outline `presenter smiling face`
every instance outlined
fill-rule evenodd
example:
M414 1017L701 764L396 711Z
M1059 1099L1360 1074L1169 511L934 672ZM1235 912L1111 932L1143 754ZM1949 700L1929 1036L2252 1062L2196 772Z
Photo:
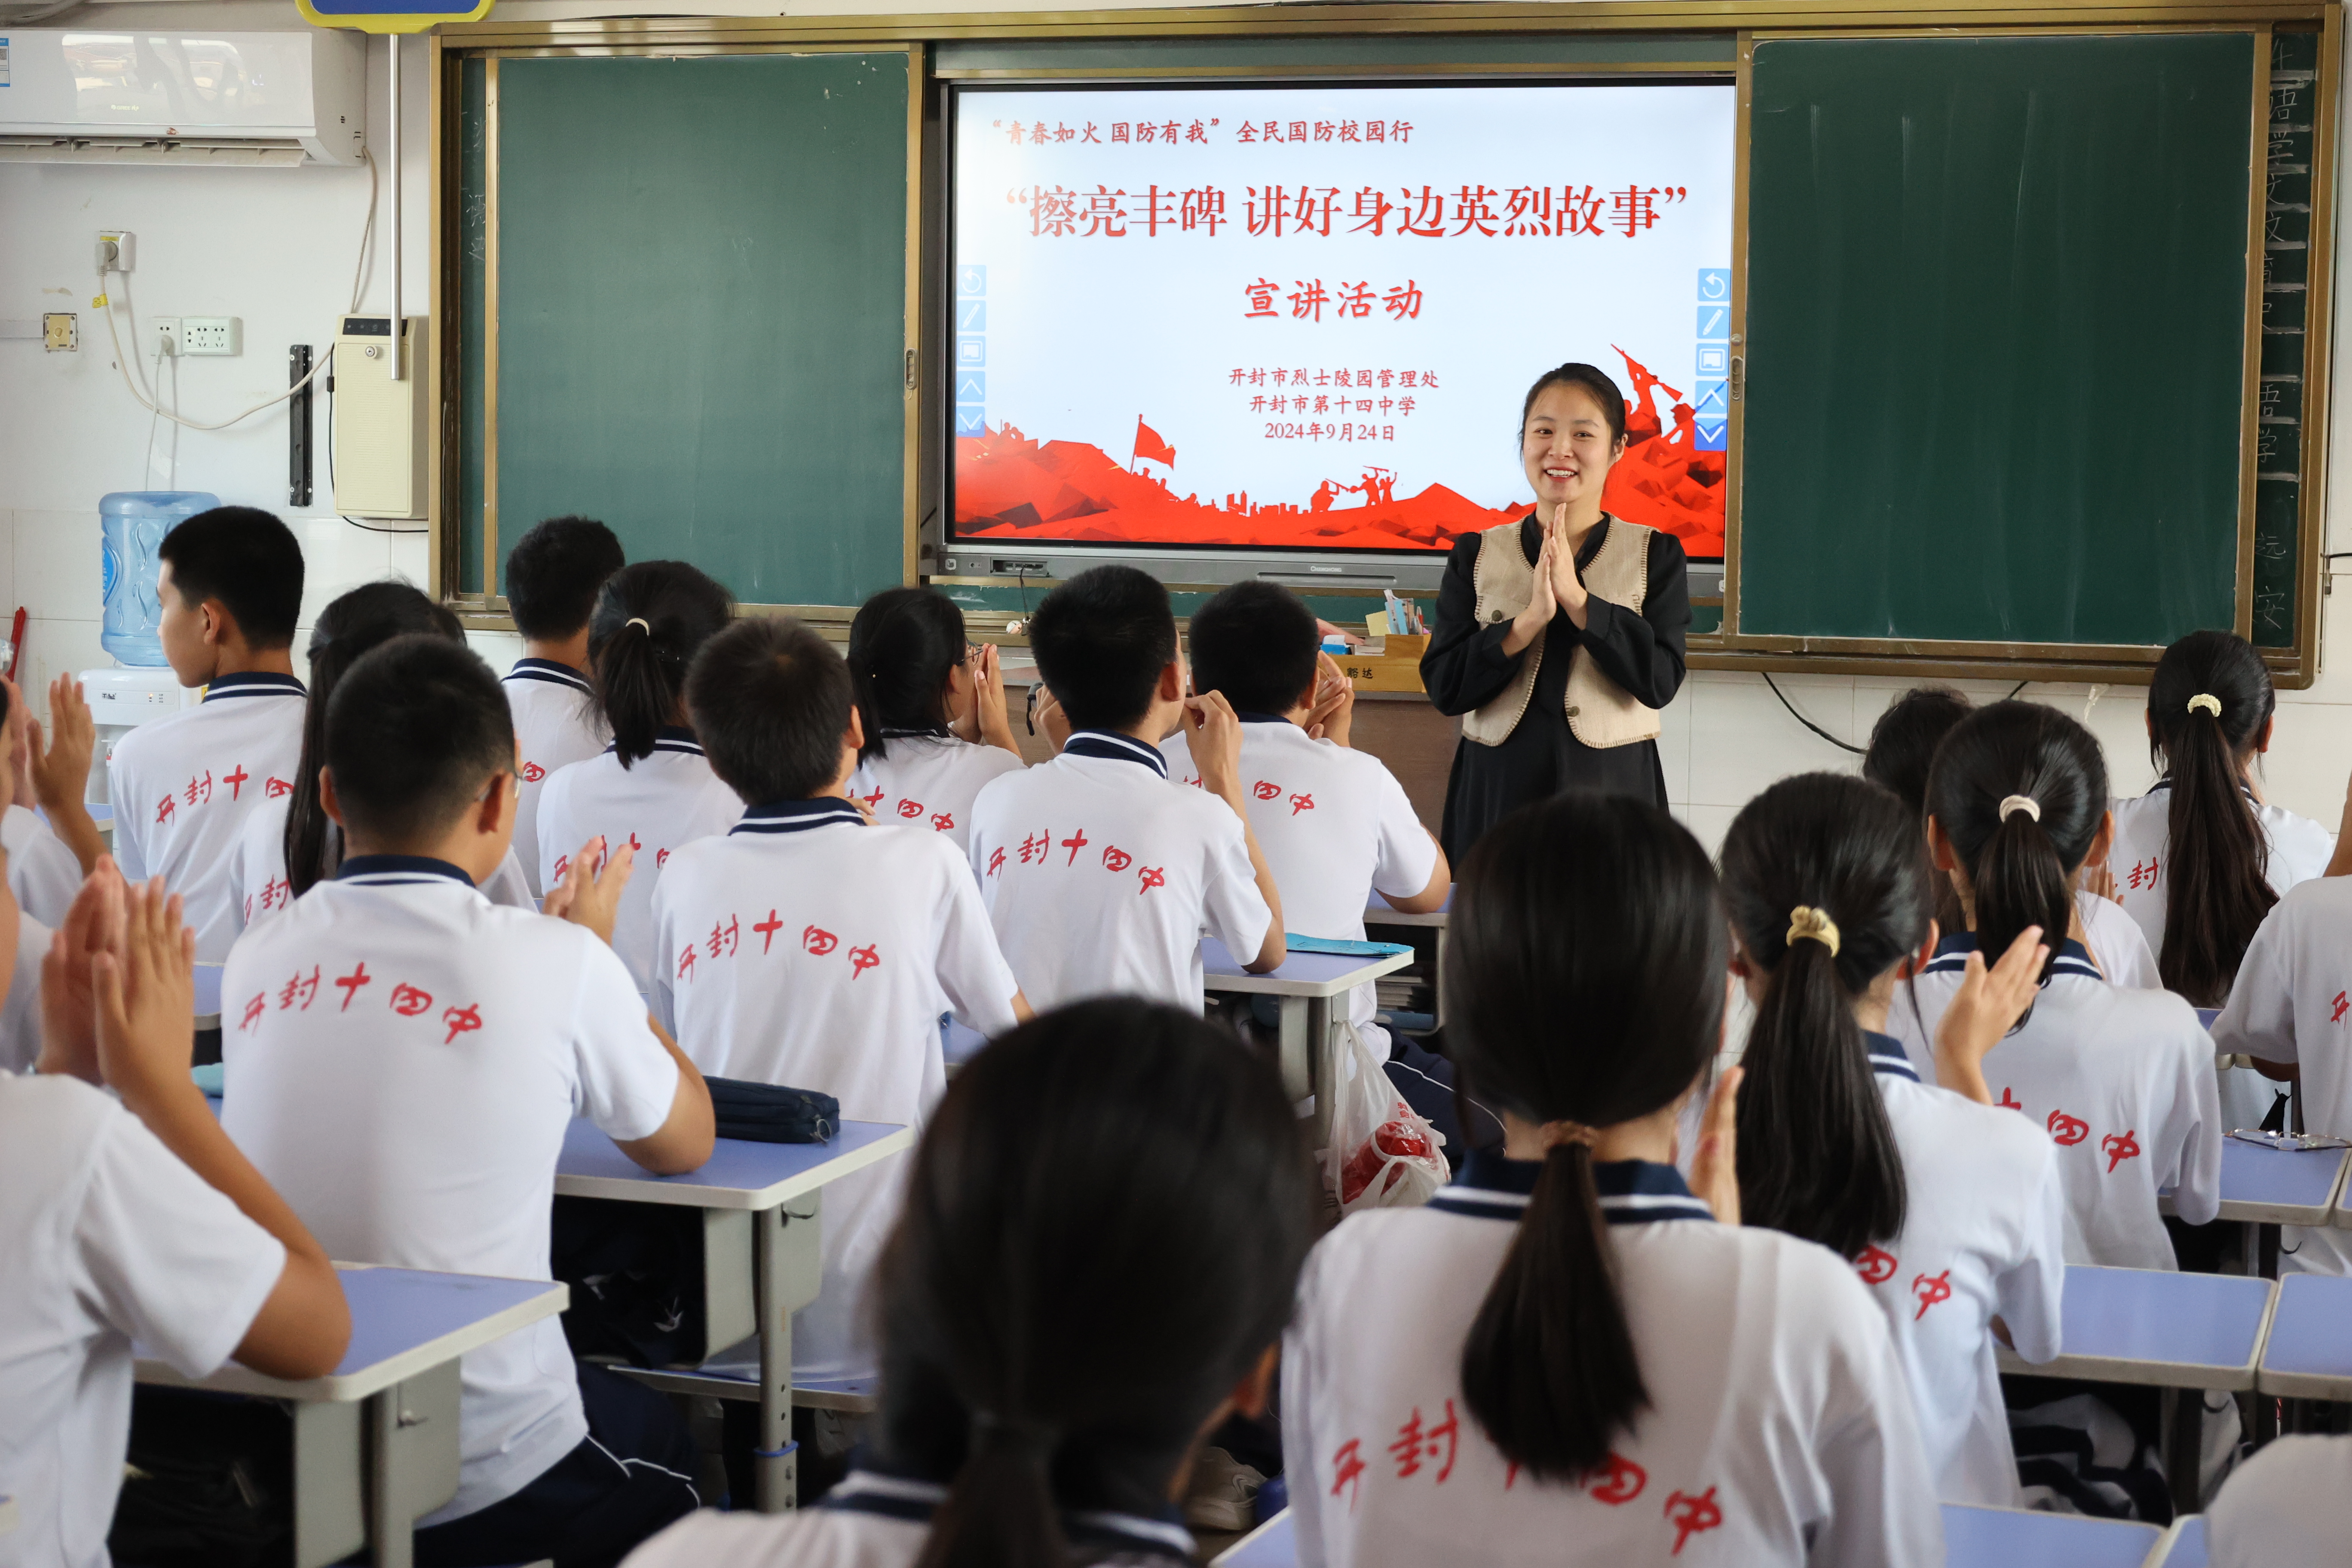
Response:
M1565 609L1580 630L1587 625L1586 593L1574 563L1579 551L1601 516L1601 500L1609 470L1625 451L1625 437L1591 390L1572 379L1546 379L1533 390L1525 407L1522 430L1522 466L1536 496L1536 515L1544 526L1545 538L1537 569L1537 592L1507 637L1503 651L1514 655L1529 643L1557 609Z

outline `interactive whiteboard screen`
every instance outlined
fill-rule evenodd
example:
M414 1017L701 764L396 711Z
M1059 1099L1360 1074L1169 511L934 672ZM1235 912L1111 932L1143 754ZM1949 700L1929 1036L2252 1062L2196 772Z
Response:
M1677 533L1695 558L1723 553L1736 88L1709 84L959 89L953 106L952 531L961 540L1422 552L1524 513L1531 495L1517 458L1521 398L1540 372L1569 360L1601 365L1629 397L1629 449L1604 492L1612 514Z

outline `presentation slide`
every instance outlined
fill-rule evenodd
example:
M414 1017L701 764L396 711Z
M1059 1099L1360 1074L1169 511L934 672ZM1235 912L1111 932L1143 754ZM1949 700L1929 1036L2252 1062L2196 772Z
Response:
M1604 490L1612 515L1676 533L1696 559L1723 555L1736 88L1708 84L959 89L953 104L952 533L968 541L1441 552L1457 537L1524 515L1532 497L1518 459L1517 424L1525 391L1543 370L1570 360L1600 365L1629 399L1628 449Z

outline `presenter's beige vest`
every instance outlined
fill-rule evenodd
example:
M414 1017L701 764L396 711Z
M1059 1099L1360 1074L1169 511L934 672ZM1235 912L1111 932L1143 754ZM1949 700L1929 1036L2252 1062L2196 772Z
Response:
M1658 712L1636 700L1598 668L1588 649L1574 648L1564 698L1565 718L1574 737L1590 748L1607 749L1654 739L1661 732ZM1511 621L1531 601L1535 576L1521 542L1521 523L1516 521L1483 531L1474 573L1475 619L1481 628ZM1653 530L1611 518L1601 548L1580 575L1590 595L1639 613L1645 599L1647 554ZM1495 699L1462 718L1463 734L1482 744L1499 745L1514 731L1534 691L1548 637L1548 626L1537 634L1511 683Z

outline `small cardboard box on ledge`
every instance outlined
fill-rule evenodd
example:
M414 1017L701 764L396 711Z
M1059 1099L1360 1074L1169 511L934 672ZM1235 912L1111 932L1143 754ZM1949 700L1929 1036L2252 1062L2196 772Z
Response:
M1426 634L1382 635L1386 616L1378 613L1366 618L1374 638L1350 654L1332 656L1358 691L1420 693L1424 690L1418 665L1430 639Z

